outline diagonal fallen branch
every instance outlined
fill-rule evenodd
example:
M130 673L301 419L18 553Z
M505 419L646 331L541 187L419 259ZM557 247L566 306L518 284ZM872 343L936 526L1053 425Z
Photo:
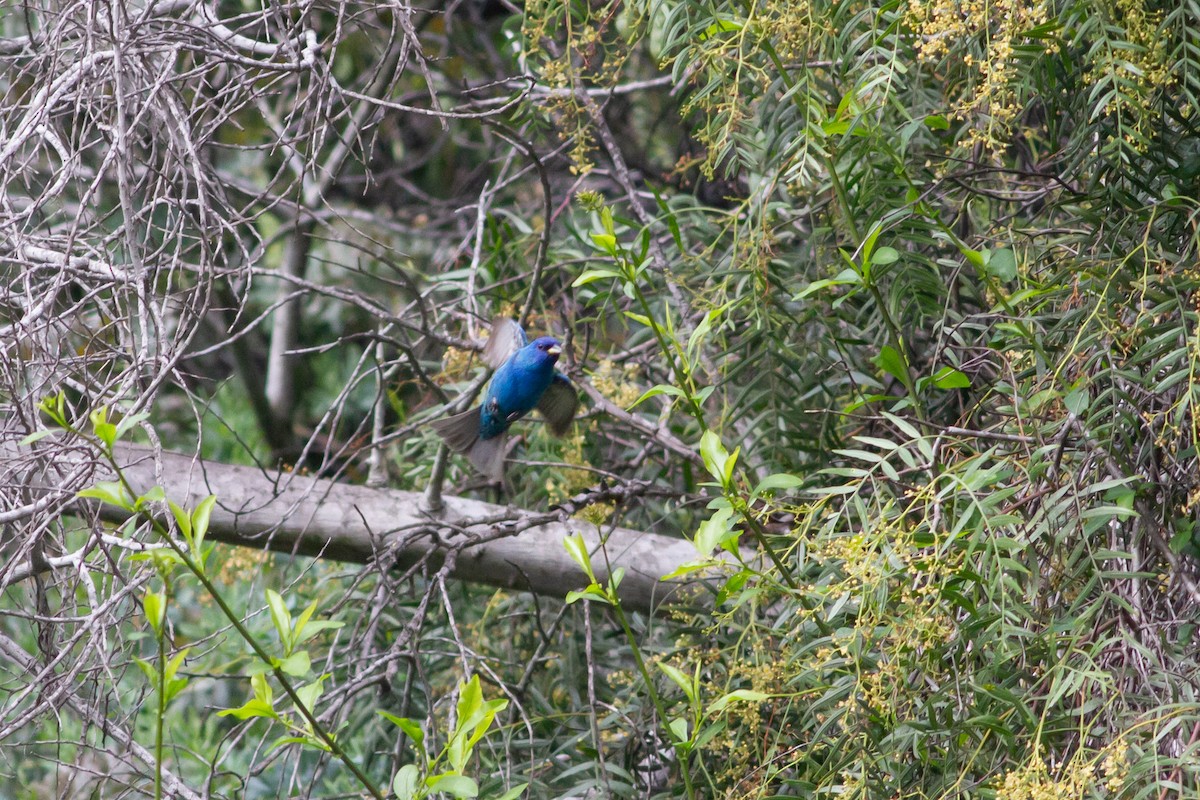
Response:
M432 570L439 567L450 550L458 551L450 575L457 579L560 597L585 585L588 579L563 548L563 539L577 532L585 538L599 582L607 581L610 569L626 570L618 592L629 609L649 612L661 605L694 601L704 594L713 574L691 573L685 578L663 582L661 577L698 558L693 545L685 540L622 528L599 528L559 510L540 513L458 497L445 497L445 509L435 516L422 511L420 493L373 488L213 462L173 453L154 454L149 448L125 446L116 451L127 479L138 492L160 484L169 498L189 508L211 493L219 499L211 515L208 539L243 546L358 563L376 562L403 568L427 559ZM124 511L109 507L101 510L110 519L124 520Z

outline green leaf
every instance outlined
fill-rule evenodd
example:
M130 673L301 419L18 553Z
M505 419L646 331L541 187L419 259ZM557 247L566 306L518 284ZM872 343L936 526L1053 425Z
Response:
M872 264L876 265L885 266L893 263L900 259L900 253L894 248L885 246L877 249L871 259Z
M722 719L708 726L696 736L694 747L698 749L706 746L713 738L726 730L727 726L726 720Z
M216 496L210 494L201 501L191 515L191 526L194 540L193 545L193 555L198 557L209 526L211 514L217 500Z
M265 593L273 623L281 642L284 646L286 654L291 652L291 637L292 623L291 616L281 595L273 590L267 588Z
M298 628L293 632L293 645L297 646L305 641L326 630L335 630L344 627L345 623L340 621L328 620L316 620L308 623L301 634Z
M1003 248L991 252L986 261L986 272L1002 281L1008 281L1017 277L1017 264L1015 255L1011 249Z
M716 600L718 606L723 605L731 596L738 595L742 598L747 598L752 592L741 592L754 573L747 569L743 569L736 573L730 575L718 592Z
M610 596L616 596L619 587L626 573L625 567L615 567L609 577L608 586Z
M701 32L699 37L701 41L705 41L710 38L721 33L740 31L743 27L743 23L737 20L718 18Z
M698 553L703 557L708 557L712 555L713 551L721 547L727 538L736 535L730 523L734 513L733 509L729 507L719 508L708 520L702 522L693 539L693 543Z
M577 532L572 535L564 538L564 547L570 556L580 567L588 577L591 583L596 584L596 579L590 561L590 556L582 533Z
M940 369L934 374L933 379L934 385L941 389L946 389L969 388L970 381L967 375L952 367L947 366Z
M1077 416L1085 416L1087 411L1090 406L1091 400L1088 390L1081 388L1075 388L1068 392L1063 399L1064 405L1069 412Z
M1193 540L1193 536L1191 530L1180 530L1173 535L1169 543L1169 548L1173 553L1178 554L1182 552Z
M251 686L255 698L260 700L269 705L273 702L273 691L264 673L260 672L251 676Z
M166 664L165 677L169 679L174 678L177 673L178 669L182 664L190 648L183 648L176 653Z
M715 560L710 557L703 560L688 562L681 565L674 570L660 577L660 581L668 581L697 572L713 568Z
M617 241L614 235L606 233L592 233L591 236L592 241L597 248L611 256L615 257L619 255L617 248Z
M296 617L292 625L291 636L296 644L302 641L301 636L303 632L308 625L317 607L317 600L313 600L305 607L298 617Z
M899 380L907 387L909 378L906 360L897 350L889 345L884 345L880 352L872 361L885 372Z
M423 752L424 733L418 722L411 719L398 716L382 710L377 710L376 713L392 722L400 728L413 742L415 746Z
M91 412L89 416L96 437L102 441L110 452L116 440L116 426L107 421L107 415L108 411L107 407L103 406Z
M705 430L702 436L700 446L700 451L706 468L711 476L724 485L725 468L729 455L717 433L711 430Z
M974 250L960 243L959 246L960 251L971 265L975 266L979 270L984 271L986 264L984 255L982 252Z
M323 741L313 736L282 736L273 741L268 748L268 752L275 750L288 744L299 744L320 749L328 752L329 748Z
M706 313L703 319L694 329L689 337L686 349L689 361L693 362L697 361L697 354L703 342L711 332L714 324L732 303L728 303L720 307L713 309Z
M185 541L191 546L192 544L192 538L191 517L184 509L172 501L168 500L168 506Z
M722 487L729 487L733 485L733 473L740 451L740 445L731 453L725 463L721 479Z
M861 248L861 254L864 271L864 278L869 280L869 266L873 261L873 255L878 237L883 232L883 226L881 221L877 221L872 224L865 238Z
M444 792L456 798L474 798L478 796L478 785L472 778L458 774L448 773L432 777L426 779L426 784L432 791Z
M296 677L301 677L307 675L311 668L311 661L308 652L300 649L288 657L279 662L278 666L286 674Z
M54 395L49 395L43 398L40 402L38 408L43 413L60 428L64 428L68 427L66 417L65 394L61 391Z
M303 706L311 712L315 709L317 701L323 693L323 683L325 675L316 680L300 687L295 690L296 694Z
M650 388L628 407L631 409L639 405L644 401L655 396L664 394L679 397L685 397L687 394L677 387L665 384L660 384Z
M697 698L696 693L696 689L691 678L677 668L667 663L658 662L657 665L661 671L680 687L691 704L695 704Z
M610 279L619 279L623 277L619 272L609 269L593 269L584 271L572 284L572 288L577 288L599 280ZM594 239L597 234L593 234Z
M939 131L948 130L950 127L950 123L945 117L938 115L927 115L924 119L924 123L930 130Z
M143 598L143 612L157 635L161 635L166 612L166 598L165 593L147 591Z
M689 738L688 735L688 721L684 718L676 718L668 723L668 729L678 744L687 743Z
M134 500L120 482L100 481L89 488L81 491L76 496L80 498L90 498L97 499L105 503L119 507L131 512L135 511Z
M523 783L515 786L494 800L517 800L526 790L529 784L527 783Z
M291 636L293 648L297 646L323 631L339 629L344 626L344 622L329 620L310 620L317 606L317 601L313 600L304 610L293 624Z
M135 508L140 509L150 503L161 502L166 499L165 492L162 487L156 485L140 496L135 499Z
M60 432L52 429L42 429L31 433L19 441L19 446L27 446L51 435Z
M582 599L597 601L602 603L611 604L609 597L597 583L594 583L582 590L568 592L564 601L568 605Z
M858 270L848 268L841 271L835 278L818 280L810 284L792 298L794 302L803 299L814 293L830 286L851 285L859 285L863 282Z
M166 548L155 548L130 555L130 560L137 561L148 561L152 563L159 574L165 576L170 574L182 561L176 553Z
M189 679L185 677L178 677L167 680L164 687L165 690L164 703L169 703L189 684Z
M795 488L803 484L803 480L798 476L786 473L775 473L764 478L755 488L752 493L752 497L757 497L768 491L775 491Z
M128 431L145 420L149 418L149 414L145 412L125 416L118 424L116 428L116 439L119 440L123 438Z
M151 686L157 687L158 683L158 674L157 667L148 661L134 656L135 662L144 674Z
M728 693L712 703L708 708L708 713L713 714L718 713L726 708L731 702L739 701L746 702L761 702L770 698L768 694L752 690L740 689Z
M461 684L456 709L456 714L458 730L463 730L475 724L477 720L472 719L483 709L483 697L478 675L473 675L468 682Z
M626 317L645 327L655 330L660 329L660 326L649 318L644 315L631 311L627 310L623 312Z
M420 784L420 775L417 766L413 764L407 764L399 769L394 777L392 784L392 788L398 800L413 800L418 797L417 791Z
M278 719L278 714L271 705L258 698L252 698L239 708L233 709L226 709L218 712L218 716L232 716L240 720L255 718L263 718Z

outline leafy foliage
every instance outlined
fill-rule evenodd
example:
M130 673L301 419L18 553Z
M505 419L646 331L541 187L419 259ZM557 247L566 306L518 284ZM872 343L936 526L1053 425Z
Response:
M32 8L0 14L0 152L4 357L5 539L0 608L2 794L192 791L210 796L584 797L1163 798L1197 791L1196 510L1200 497L1197 414L1200 4L1129 0L832 3L825 0L649 0L622 4L532 0L524 5L468 2L437 10L343 2L298 6ZM535 509L583 494L581 518L691 538L697 557L677 574L721 570L705 602L647 618L621 606L621 573L597 577L607 554L568 538L580 588L558 599L454 585L434 560L400 571L218 549L204 538L217 497L191 508L73 468L133 437L226 460L306 473L409 489L488 493L461 463L445 461L425 423L481 382L477 338L499 312L570 343L570 370L590 409L563 443L530 424L514 456L505 501ZM118 528L73 504L77 494L128 513ZM643 487L612 501L606 486ZM34 489L63 486L48 505Z

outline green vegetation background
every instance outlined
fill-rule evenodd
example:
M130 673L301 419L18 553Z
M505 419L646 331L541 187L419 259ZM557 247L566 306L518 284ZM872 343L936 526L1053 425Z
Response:
M361 483L369 465L357 448L381 415L387 485L419 490L428 482L438 442L420 423L479 373L467 344L495 313L519 313L532 298L531 328L569 336L587 411L565 442L527 425L506 502L538 510L605 480L647 479L654 489L624 504L590 506L589 519L698 540L700 553L743 545L772 555L734 569L707 609L652 618L581 602L384 575L357 567L216 547L206 571L253 635L284 653L272 589L295 617L316 600L316 618L344 624L313 633L297 680L323 686L315 710L337 708L336 740L374 782L401 795L582 797L1161 798L1194 794L1200 784L1194 511L1200 493L1198 280L1200 3L1145 0L836 2L832 0L665 0L601 3L530 0L521 8L471 2L404 15L369 2L275 7L283 31L315 30L327 73L258 70L222 53L175 52L165 73L235 216L206 244L206 221L168 222L185 201L149 213L141 245L223 255L209 301L228 325L198 328L191 358L145 409L166 447L229 463L269 462ZM285 711L296 741L280 718L217 714L273 691L262 667L196 579L123 556L116 574L49 582L39 624L30 584L4 590L0 629L39 659L39 635L90 666L79 675L87 695L149 748L162 730L166 767L208 797L361 797L365 786ZM113 765L105 732L67 713L35 718L0 744L0 793L19 798L143 796L151 778ZM255 406L256 387L230 346L199 355L237 329L252 364L264 356L280 288L302 291L293 415L282 423ZM398 42L414 46L361 131L321 196L304 194L338 146L354 104L331 86L365 93ZM488 723L459 765L470 783L420 783L446 766L463 716ZM170 656L189 648L179 672L189 682L156 711L157 646ZM55 12L2 4L5 36L52 28ZM115 179L97 192L93 242L123 226ZM169 635L152 625L140 591L117 597L135 579L168 601ZM0 662L0 680L11 698L36 695L41 677ZM98 633L85 624L95 604L116 597L121 624ZM306 283L272 281L303 237ZM205 278L174 271L146 288L164 294L200 286ZM223 3L217 11L257 37L257 7ZM52 533L70 552L89 534L74 517L61 518ZM73 121L84 163L100 163L106 143ZM7 104L38 88L29 71L3 79ZM485 492L456 461L449 491ZM37 223L50 230L75 213L66 200ZM656 430L688 445L685 459L652 437ZM380 360L389 368L382 405L372 376ZM430 117L431 93L461 116ZM153 165L170 155L138 142ZM111 240L114 262L132 245Z

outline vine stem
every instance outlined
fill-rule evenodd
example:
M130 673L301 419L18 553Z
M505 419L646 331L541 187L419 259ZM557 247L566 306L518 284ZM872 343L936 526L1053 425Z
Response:
M636 667L646 686L661 723L665 724L668 717L665 705L655 686L655 677L651 674L639 647L634 633L623 608L619 597L612 587L613 568L606 549L602 545L601 550L609 576L609 585L604 588L604 593L629 644ZM688 800L695 800L695 790L692 784L689 766L690 756L690 748L676 747L681 755L680 771L683 778Z
M644 680L652 701L663 723L668 719L663 702L655 686L655 679L651 674L639 648L633 631L616 595L612 593L610 600L614 613L618 620L628 641L638 670ZM679 748L682 758L680 772L684 781L686 794L689 800L695 800L695 792L691 779L689 765L690 749Z
M164 604L161 618L156 626L157 644L157 712L155 742L155 768L154 791L155 800L162 800L162 783L164 738L163 734L166 706L166 664L165 637L167 613L170 594L169 577L164 574Z
M340 746L333 737L319 722L302 700L282 670L246 627L199 565L193 560L188 552L171 536L168 527L146 508L133 508L132 513L148 522L156 533L163 539L200 583L238 634L250 647L259 660L270 667L272 673L299 712L309 724L313 732L336 758L341 761L367 791L377 800L385 800L385 795ZM115 474L119 483L132 499L139 496L130 485L110 448L97 439L68 426L68 431L90 442L98 448ZM161 723L157 745L156 791L160 791L161 767ZM162 663L162 648L160 644L160 687L166 670Z

